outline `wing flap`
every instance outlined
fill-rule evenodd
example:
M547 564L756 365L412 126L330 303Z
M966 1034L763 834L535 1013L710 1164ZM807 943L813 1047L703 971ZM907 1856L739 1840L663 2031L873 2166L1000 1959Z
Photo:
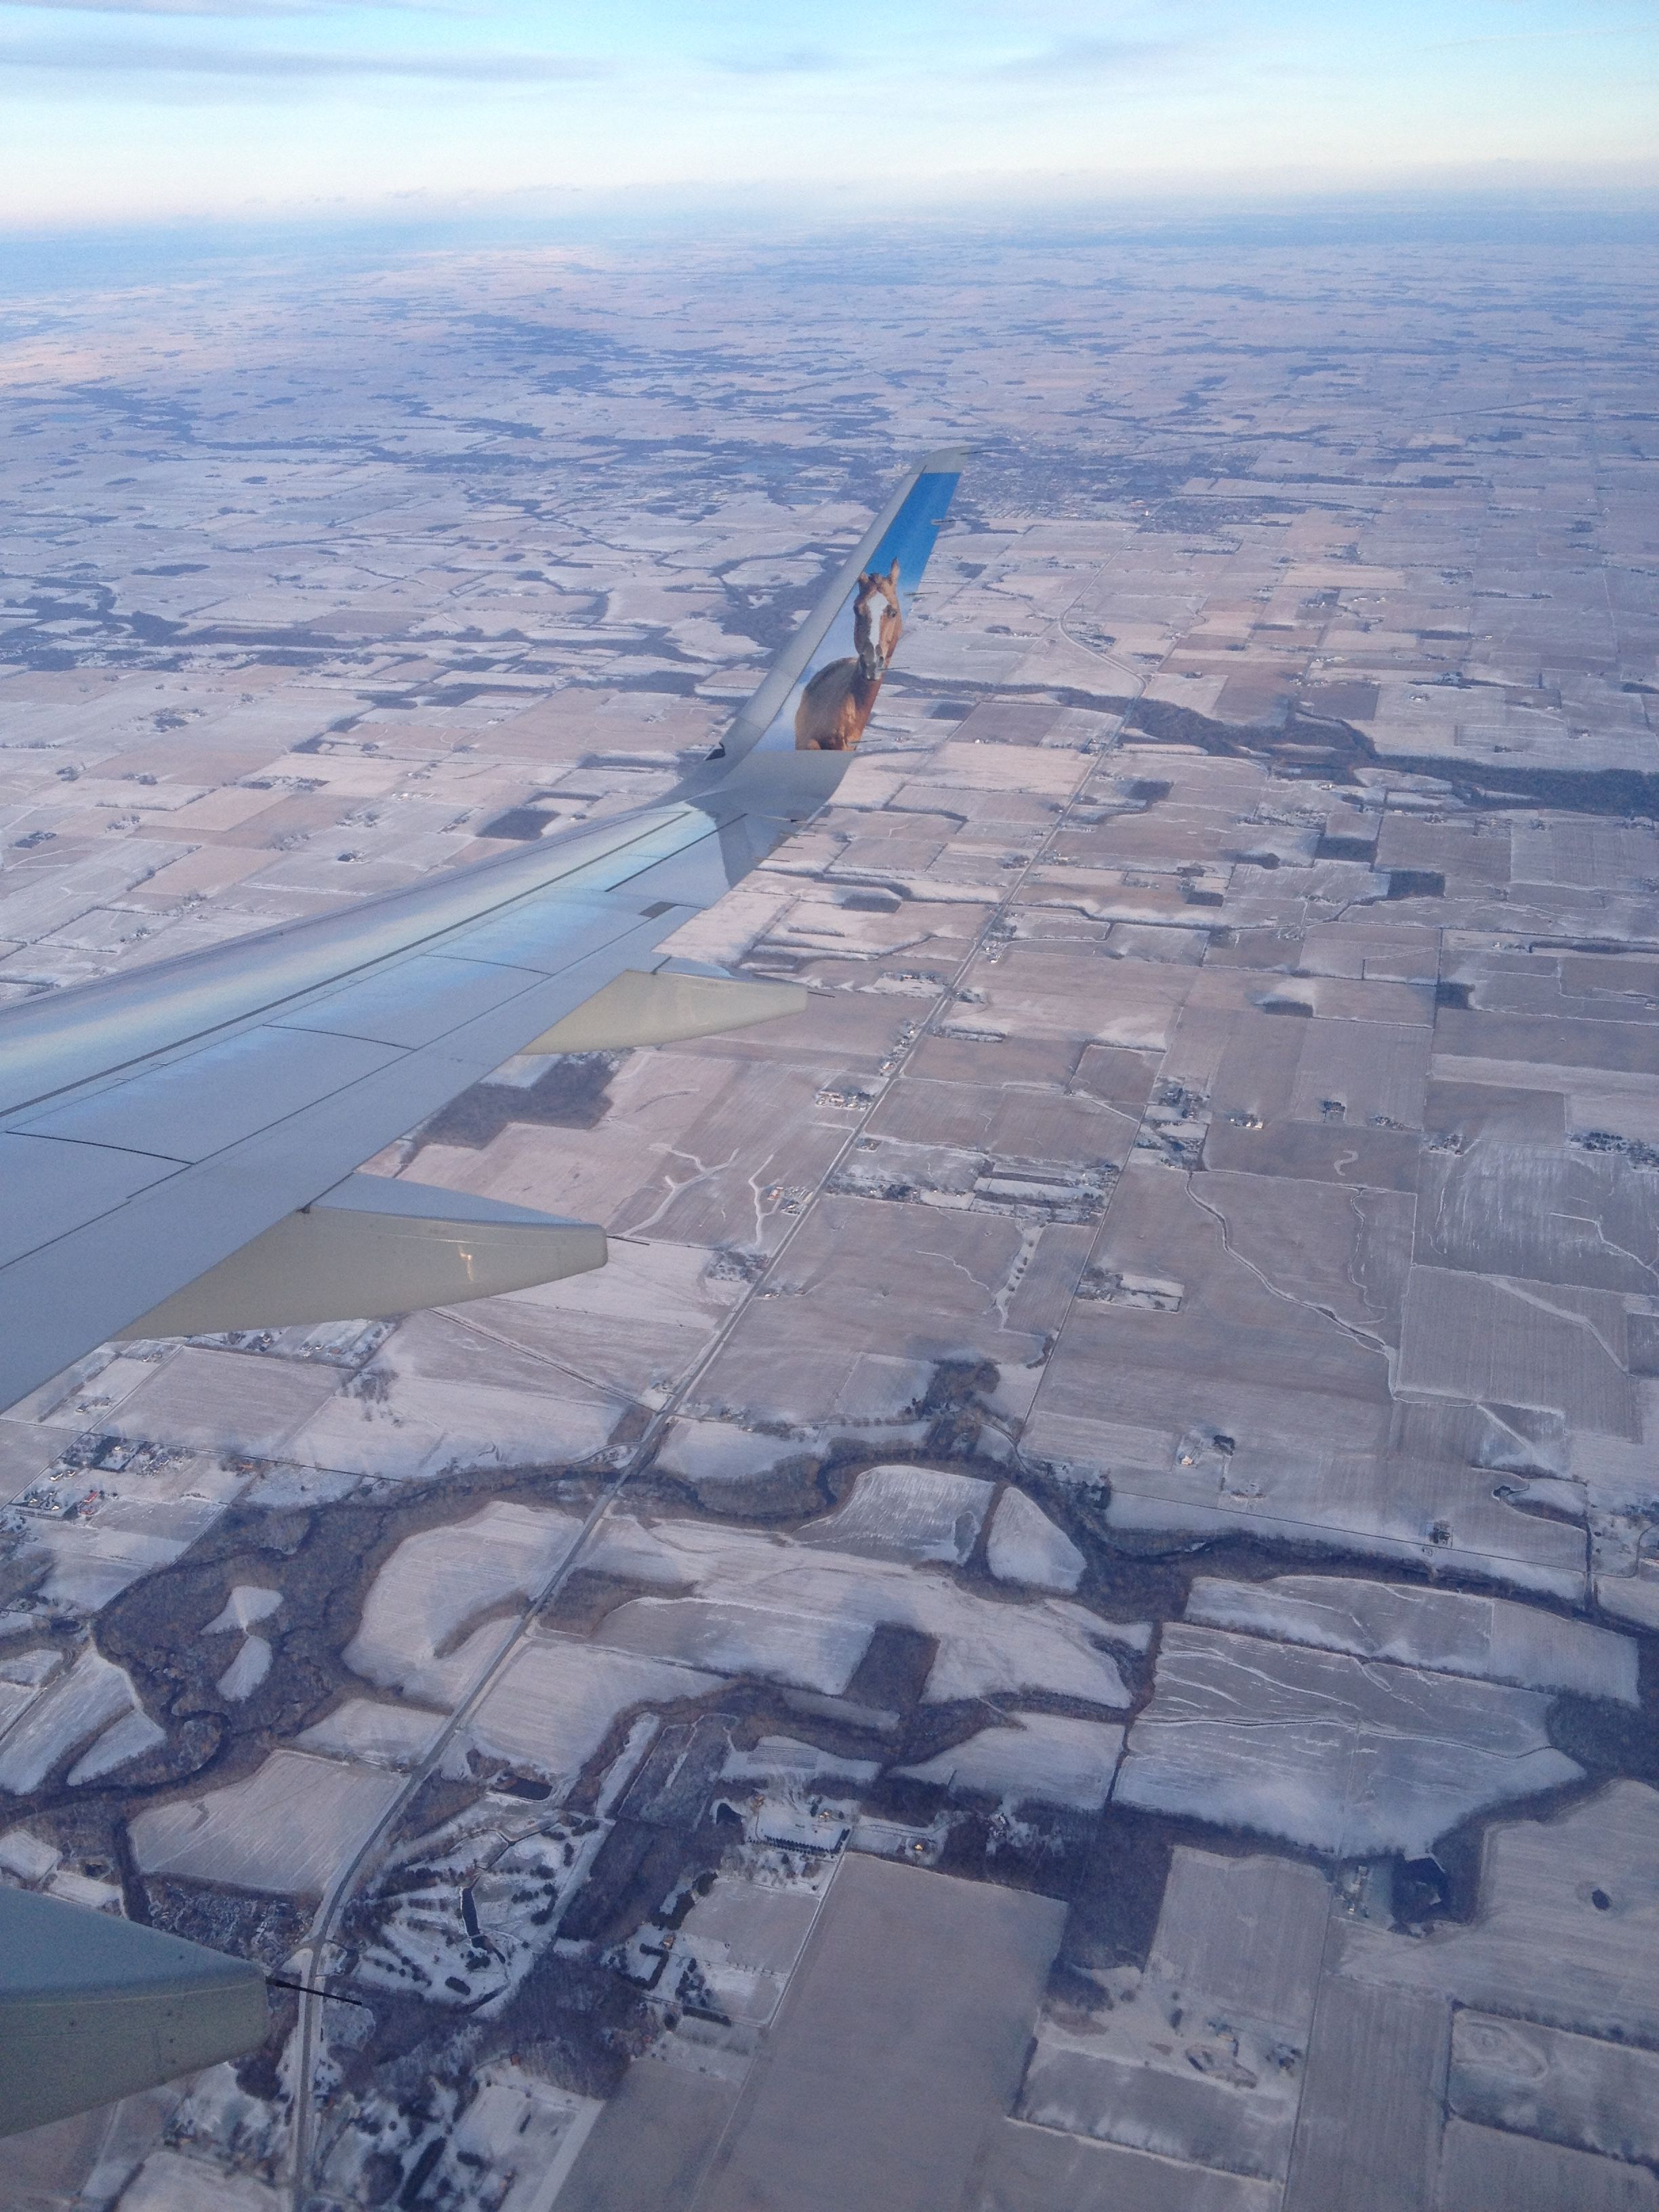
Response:
M312 1325L348 1319L376 1319L536 1286L605 1265L607 1244L602 1229L472 1196L357 1173L314 1204L289 1215L120 1332L121 1340Z
M521 1049L533 1054L573 1053L659 1044L707 1036L805 1012L810 995L802 985L678 973L666 968L650 972L625 969L582 1005Z

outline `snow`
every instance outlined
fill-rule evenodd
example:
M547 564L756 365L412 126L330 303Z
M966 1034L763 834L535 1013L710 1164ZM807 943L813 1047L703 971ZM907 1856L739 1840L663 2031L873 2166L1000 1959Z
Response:
M44 1880L59 1863L61 1851L20 1824L0 1834L0 1869L29 1883Z
M850 1553L866 1553L878 1558L962 1565L973 1550L995 1486L989 1482L946 1472L905 1465L883 1465L860 1474L849 1497L834 1514L809 1524L802 1532L802 1540Z
M1194 1583L1186 1611L1188 1620L1294 1643L1470 1676L1610 1698L1632 1705L1638 1703L1638 1647L1624 1635L1505 1599L1346 1577L1291 1575L1254 1584L1200 1577Z
M645 1597L629 1601L611 1614L605 1624L605 1639L610 1644L724 1673L748 1674L829 1694L843 1692L867 1649L871 1632L868 1624L827 1618L799 1608L787 1613L729 1601Z
M1547 1694L1194 1626L1170 1626L1163 1637L1152 1701L1133 1724L1114 1802L1238 1827L1348 1857L1428 1854L1437 1839L1472 1813L1579 1780L1583 1770L1549 1744Z
M1148 1632L1139 1624L1104 1623L1081 1606L1051 1596L1016 1602L990 1600L941 1572L823 1549L788 1537L681 1521L639 1522L618 1514L605 1522L584 1564L636 1583L670 1587L672 1600L632 1600L611 1614L598 1632L605 1642L691 1654L726 1671L798 1683L811 1657L822 1662L814 1687L831 1694L845 1686L851 1634L888 1624L907 1626L937 1639L939 1648L924 1692L929 1701L1042 1691L1118 1710L1130 1700L1115 1662L1098 1647L1102 1637L1143 1648ZM830 1638L823 1623L848 1632L847 1644Z
M295 1739L297 1748L398 1767L410 1765L426 1752L446 1720L444 1714L412 1705L395 1705L367 1698L350 1698Z
M482 1617L517 1607L540 1589L573 1545L582 1524L576 1516L556 1510L495 1500L466 1520L434 1528L404 1540L380 1570L365 1602L359 1631L342 1654L347 1665L368 1680L438 1705L453 1705L512 1632L508 1621Z
M84 1749L100 1731L137 1711L137 1698L125 1671L88 1648L58 1680L40 1695L0 1741L0 1790L22 1794L34 1790L70 1753Z
M453 2150L484 2160L495 2182L505 2176L510 2185L500 2212L550 2212L604 2106L599 2100L558 2091L509 2065L500 2065L485 2075L473 2100L459 2119L453 2137Z
M559 1917L585 1881L610 1829L609 1823L536 1810L485 1796L423 1836L404 1840L383 1867L353 1976L370 1986L421 1992L429 2002L498 2012L556 1936ZM463 1896L470 1888L480 1931L476 1938L467 1925Z
M168 2149L153 2152L120 2197L121 2212L283 2212L280 2193L248 2175L230 2173Z
M97 1613L140 1577L177 1559L186 1547L185 1539L151 1534L101 1521L62 1522L32 1515L25 1557L32 1568L41 1553L49 1555L52 1565L36 1594L45 1603L90 1615Z
M1029 1713L1012 1725L988 1727L967 1741L925 1762L897 1770L902 1774L957 1791L997 1795L1006 1811L1029 1800L1097 1812L1104 1805L1122 1749L1125 1731L1121 1726Z
M761 1435L732 1423L710 1419L679 1419L672 1423L655 1462L659 1472L680 1476L699 1486L726 1484L739 1490L770 1470L813 1450L813 1440Z
M247 1631L276 1610L283 1601L281 1590L257 1585L238 1585L233 1589L221 1613L200 1632L206 1636L233 1630Z
M631 1707L698 1698L722 1686L718 1676L654 1658L641 1657L559 1637L538 1635L527 1640L513 1656L469 1724L470 1737L480 1749L533 1767L559 1785L573 1782L619 1717Z
M1029 1497L1012 1486L1006 1489L994 1515L987 1544L986 1560L991 1574L999 1580L1070 1595L1076 1589L1086 1564L1083 1553Z
M112 1772L166 1742L166 1731L143 1711L134 1711L118 1720L106 1729L69 1772L66 1779L69 1786L79 1786Z
M809 1743L782 1736L762 1737L752 1747L732 1749L721 1771L727 1780L769 1781L786 1777L798 1784L809 1785L822 1782L846 1782L859 1788L873 1781L880 1768L876 1762L842 1759Z
M122 1891L118 1882L100 1881L66 1868L59 1869L47 1886L47 1893L89 1910L106 1911L120 1915L122 1908Z
M129 1823L135 1856L141 1872L172 1874L273 1893L316 1895L396 1799L403 1785L397 1777L285 1748L276 1751L246 1780L139 1812Z
M677 1990L689 1973L701 1978L708 1998L731 2021L762 2027L775 2014L789 1975L800 1955L822 1900L822 1887L786 1888L722 1870L707 1895L698 1899L678 1934L663 1988Z
M1596 1577L1595 1598L1603 1609L1646 1631L1659 1629L1659 1577L1638 1574L1623 1577L1606 1574Z
M233 1701L244 1700L264 1680L273 1661L270 1645L263 1637L247 1636L232 1662L216 1685L221 1694Z

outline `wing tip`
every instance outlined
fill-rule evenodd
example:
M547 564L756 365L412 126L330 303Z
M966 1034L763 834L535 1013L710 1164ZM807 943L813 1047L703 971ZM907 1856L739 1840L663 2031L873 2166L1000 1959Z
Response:
M922 456L915 465L919 475L954 473L959 475L973 457L974 449L965 446L955 446L936 449Z

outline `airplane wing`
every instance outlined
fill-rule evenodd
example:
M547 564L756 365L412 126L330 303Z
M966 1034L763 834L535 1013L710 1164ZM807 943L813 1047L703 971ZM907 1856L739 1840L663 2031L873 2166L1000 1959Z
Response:
M663 941L760 862L836 789L873 702L878 622L900 622L954 494L962 455L940 452L912 468L708 760L664 801L327 917L276 929L0 1012L0 1407L16 1399L110 1336L183 1334L397 1313L522 1287L604 1264L603 1231L510 1206L356 1171L361 1163L514 1054L599 1049L698 1036L801 1010L805 990L689 968L662 955ZM0 1889L0 2136L257 2048L265 2032L264 1978L258 1968L81 1908ZM830 750L801 704L817 679L848 714Z
M662 943L770 854L839 784L885 665L874 624L901 620L954 494L963 455L943 451L913 467L710 757L663 801L364 903L0 1012L0 1407L8 1406L103 1340L384 1316L519 1288L604 1264L605 1238L597 1227L356 1171L362 1163L516 1053L605 1048L702 1035L801 1009L804 990L691 970L665 957ZM802 704L809 696L853 703L828 740Z

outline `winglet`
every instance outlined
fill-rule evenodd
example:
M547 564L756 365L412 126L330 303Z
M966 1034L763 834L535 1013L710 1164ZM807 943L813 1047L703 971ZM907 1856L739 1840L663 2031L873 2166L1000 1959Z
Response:
M757 690L739 711L712 758L739 761L773 728L802 678L810 675L836 620L848 606L861 574L898 560L903 594L907 601L922 574L969 454L967 448L946 447L928 453L907 471L835 578L770 667Z

